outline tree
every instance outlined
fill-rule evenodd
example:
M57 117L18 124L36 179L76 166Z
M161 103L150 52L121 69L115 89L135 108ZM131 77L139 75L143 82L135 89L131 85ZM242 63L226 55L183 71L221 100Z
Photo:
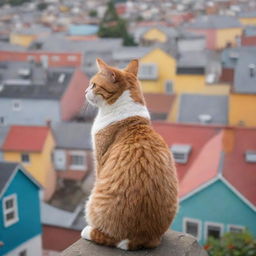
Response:
M241 233L227 233L220 239L209 238L209 239L204 247L207 251L209 255L210 256L252 256L256 255L256 241L253 237L248 231L245 231Z
M98 13L97 14L97 10L93 10L95 9L91 10L90 9L89 16L92 17L97 17Z
M133 37L128 33L127 29L127 25L125 21L119 17L119 16L116 11L115 6L113 0L108 3L107 9L102 20L101 20L98 33L99 37L108 38L123 38L123 45L129 46L133 45L137 45L134 42Z

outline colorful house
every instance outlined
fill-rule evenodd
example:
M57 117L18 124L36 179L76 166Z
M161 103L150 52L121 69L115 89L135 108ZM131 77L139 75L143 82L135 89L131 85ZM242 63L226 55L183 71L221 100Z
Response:
M249 11L245 12L242 12L238 14L239 22L240 20L241 24L248 26L249 25L251 26L255 26L256 24L256 11Z
M28 174L22 166L16 163L6 162L0 162L0 244L0 255L7 256L19 255L21 256L25 255L29 256L42 255L42 229L40 215L40 200L39 198L40 186L38 182Z
M58 178L62 180L72 180L78 182L82 182L88 174L92 171L93 167L93 161L91 141L91 124L89 123L62 122L53 126L53 132L56 143L53 156L54 166Z
M176 74L176 62L175 58L168 54L160 48L155 48L146 54L140 59L140 66L138 76L141 82L143 92L148 93L172 93L174 89L174 83Z
M235 68L234 82L229 101L229 124L233 125L256 126L256 120L255 116L256 110L256 64L255 60L256 54L256 47L249 47L245 48L241 48L239 54L239 58L237 64Z
M49 200L54 192L56 184L56 176L52 162L52 155L55 144L53 136L50 128L43 126L11 126L8 133L2 146L3 158L5 161L9 161L20 162L32 176L34 178L43 186L44 190L44 199Z
M10 125L44 125L48 122L57 122L62 120L67 121L72 119L79 115L84 104L84 92L88 85L88 78L80 69L64 68L48 68L34 63L14 62L4 63L5 67L6 68L0 69L0 83L4 85L0 93L0 118L3 124Z
M192 23L187 24L187 28L191 31L201 34L205 35L206 39L206 48L213 50L217 50L222 49L228 46L237 46L237 38L241 37L242 31L242 27L239 21L235 17L222 15L210 15L208 16L200 16L196 18Z
M180 183L180 209L171 228L194 235L201 243L205 243L209 237L219 238L226 232L241 232L247 228L256 237L256 228L255 224L256 212L256 178L255 174L256 162L256 129L230 128L222 129L206 143Z
M13 31L10 35L10 43L15 45L19 45L25 47L29 47L33 41L37 40L36 39L45 37L50 35L51 31L49 28L37 25L32 25L34 26L22 28L18 30Z

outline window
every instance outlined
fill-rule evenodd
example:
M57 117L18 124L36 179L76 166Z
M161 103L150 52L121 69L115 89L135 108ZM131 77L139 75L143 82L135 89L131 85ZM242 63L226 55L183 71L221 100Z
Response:
M187 233L195 237L199 240L201 239L201 221L195 219L185 218L183 220L183 232Z
M214 223L206 222L205 225L205 240L206 240L210 237L212 237L218 239L222 236L223 232L223 224L218 223Z
M57 62L61 59L60 58L59 56L53 56L51 57L52 61Z
M7 196L3 200L3 205L4 223L5 227L12 225L18 221L18 213L17 202L17 198L16 194L15 194Z
M20 111L21 109L21 102L18 100L14 100L12 105L13 111Z
M256 163L256 151L246 151L245 156L245 161L249 163Z
M68 61L76 61L77 60L77 56L71 55L70 55L67 57Z
M20 252L19 255L20 256L27 256L27 250L24 250Z
M5 120L3 116L0 116L0 125L4 125L5 124Z
M70 168L73 170L82 170L86 169L85 152L74 151L70 153Z
M245 229L245 227L236 225L228 225L228 231L234 233L242 233Z
M171 146L171 150L173 154L174 158L177 163L187 163L189 155L191 151L192 147L190 145L182 144L174 144Z
M21 155L21 159L22 163L29 163L30 161L30 159L29 154L25 153L22 153Z
M55 150L54 153L54 163L56 170L65 170L66 164L66 155L64 150Z
M169 94L173 92L173 84L171 80L167 80L165 83L165 92Z
M158 76L158 72L156 64L152 63L142 63L140 66L138 75L140 79L145 80L156 80Z

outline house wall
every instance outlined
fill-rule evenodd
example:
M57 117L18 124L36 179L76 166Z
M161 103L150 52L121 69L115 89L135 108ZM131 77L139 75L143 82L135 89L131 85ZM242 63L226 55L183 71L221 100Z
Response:
M51 120L52 122L56 122L60 121L60 113L58 101L53 100L25 99L14 99L0 98L0 117L4 117L6 125L45 125L48 120ZM21 108L18 112L13 110L13 101L17 100L21 102Z
M256 36L247 36L249 37L243 36L241 41L241 45L244 46L256 46Z
M65 228L52 226L48 225L43 225L43 248L47 250L58 251L62 251L68 247L79 239L80 239L80 235L81 231L74 230Z
M0 255L3 255L31 239L39 236L42 232L40 213L39 188L33 183L20 171L19 171L13 179L9 186L0 200L0 204L1 208L0 213L0 227L1 241L3 241L5 245L0 248ZM3 219L2 202L3 198L12 194L17 194L17 200L19 221L12 225L8 227L4 227ZM35 242L35 246L33 248L37 247L37 253L33 255L41 255L41 248L40 243Z
M237 125L242 122L243 122L244 125L249 126L256 126L256 120L255 116L256 110L256 95L252 95L248 94L249 95L243 94L231 94L229 98L229 124L232 125Z
M163 43L167 41L167 38L166 34L159 30L155 28L148 30L143 36L143 39L151 41L157 41Z
M254 211L248 206L229 189L222 181L218 180L203 190L190 197L186 199L181 202L179 211L172 225L172 229L179 231L183 231L183 218L189 218L196 219L201 221L201 236L199 242L202 244L206 242L204 238L205 234L205 222L214 222L223 224L224 228L224 232L228 232L228 224L240 225L246 227L256 236L256 228L255 224L256 212Z
M254 25L255 27L256 23L256 17L251 17L253 18L239 18L239 20L242 24L243 25Z
M22 163L26 169L44 188L45 189L44 194L44 200L49 200L55 190L56 180L56 175L53 168L51 158L51 154L53 150L54 146L54 141L52 135L49 133L46 139L44 147L42 151L43 152L28 152L30 157L30 163L26 164ZM4 160L7 161L20 162L21 164L21 152L10 152L6 151L5 153L4 151Z
M10 36L10 43L16 45L25 46L23 47L27 47L38 37L35 35L29 35L23 34L11 33Z
M236 46L237 42L236 43L236 38L241 36L242 34L242 28L229 28L227 29L219 29L217 30L216 41L216 47L217 49L221 49L225 48L229 42L233 47Z
M197 39L179 39L178 42L178 49L180 52L195 51L201 51L205 49L206 47L206 42L205 38L199 38Z
M80 70L76 70L69 84L69 86L65 92L61 100L60 105L61 119L65 121L72 119L75 116L80 112L82 108L85 103L85 90L88 86L89 85L89 81L86 75Z
M38 235L29 240L17 247L13 250L10 252L6 254L3 255L6 256L20 256L20 253L25 250L26 250L26 255L29 256L33 256L38 255L36 256L41 256L43 255L42 246L42 236L40 235Z
M189 30L198 34L204 35L205 37L206 43L206 47L207 49L216 50L217 48L217 33L215 29L189 29Z
M157 65L158 69L158 76L157 80L141 80L141 83L143 92L148 93L164 93L165 91L165 84L166 80L172 80L174 84L175 82L176 64L176 60L171 56L166 53L160 49L154 49L154 50L150 52L140 59L141 64L142 63L154 63Z
M39 52L33 51L20 52L6 51L0 51L0 61L27 61L31 57L30 56L34 58L35 62L40 62L41 55L42 56L48 56L48 66L51 67L79 67L82 65L83 61L83 55L82 53L74 52L67 52L65 53L61 52L59 53L51 52L37 51ZM72 60L70 59L69 59L69 56L73 56L76 58ZM57 62L55 56L59 56L59 60Z

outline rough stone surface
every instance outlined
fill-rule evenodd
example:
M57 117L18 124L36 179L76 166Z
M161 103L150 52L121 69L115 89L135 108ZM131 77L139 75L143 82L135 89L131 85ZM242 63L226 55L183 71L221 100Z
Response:
M61 256L125 256L129 255L136 256L206 256L208 255L204 249L199 245L195 238L189 235L177 232L171 231L167 231L163 237L162 241L160 246L154 249L149 250L129 251L123 251L119 249L102 246L96 244L92 242L81 239L72 245L63 252L62 251Z

